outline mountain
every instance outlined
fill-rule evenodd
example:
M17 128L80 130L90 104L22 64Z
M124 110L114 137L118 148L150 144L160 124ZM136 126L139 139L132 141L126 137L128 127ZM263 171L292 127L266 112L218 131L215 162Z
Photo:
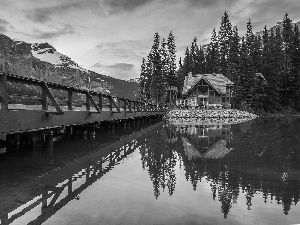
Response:
M268 32L274 31L273 32L275 33L277 27L279 27L281 31L283 28L283 21L279 21L278 23L270 28L268 28ZM294 27L296 23L298 27L300 30L300 20L294 20L296 21L292 21L292 26ZM263 30L257 32L256 31L255 36L261 36L262 38L263 34Z
M50 82L71 86L82 89L97 91L131 99L136 99L138 91L138 83L117 79L91 71L85 69L80 66L69 57L58 52L53 46L48 43L28 43L21 41L16 41L3 34L0 34L0 71L3 72L34 78ZM38 95L39 90L37 88L24 85L9 85L9 92L16 94Z

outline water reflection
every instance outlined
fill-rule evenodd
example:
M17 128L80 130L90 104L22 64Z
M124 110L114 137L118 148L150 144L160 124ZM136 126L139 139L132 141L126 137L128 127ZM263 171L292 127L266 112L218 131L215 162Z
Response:
M62 168L45 176L44 180L40 178L45 186L41 188L40 193L36 193L36 197L14 210L8 213L4 213L0 219L0 224L41 224L46 221L70 202L74 200L80 200L80 194L86 189L115 167L118 164L129 155L135 151L141 145L148 134L154 132L161 127L161 122L148 127L140 131L125 137L118 141L101 149L101 151L96 152ZM60 180L64 178L66 176L66 179L54 185L47 185L48 181L52 183L56 180ZM74 170L79 170L77 169L82 168L79 172L73 173ZM65 154L68 152L63 152L60 154ZM22 188L26 191L26 186ZM29 187L33 186L31 183Z
M246 209L251 210L254 206L253 199L263 197L262 201L281 205L286 216L299 201L300 193L300 119L276 119L271 119L258 119L239 124L227 125L175 125L167 124L157 133L144 142L140 150L143 169L148 171L154 190L154 197L157 199L162 191L167 187L170 196L174 194L176 185L176 177L175 170L176 164L185 170L186 180L190 182L195 192L197 185L204 179L210 183L212 199L220 202L222 212L226 219L232 206L242 199L246 204Z
M298 218L296 205L299 201L300 193L300 119L289 120L258 119L239 124L189 125L175 125L159 123L133 135L125 137L111 145L103 146L99 143L97 138L90 138L88 144L98 146L102 146L101 151L94 152L90 155L47 175L36 182L36 186L43 185L30 201L1 218L1 224L25 224L26 220L34 224L40 224L46 221L50 224L69 224L60 222L67 216L79 218L85 215L87 220L80 220L76 224L88 223L91 216L98 218L95 224L118 221L122 224L188 224L200 222L205 217L207 224L250 224L254 221L245 221L239 216L248 211L247 218L266 217L276 223L280 220L294 222ZM73 140L62 144L67 150L61 150L54 158L63 158L71 152L66 148L71 148L75 145L89 147ZM277 205L283 208L279 217L273 207L266 212L260 210L271 205ZM105 179L100 178L106 173ZM18 221L23 223L14 223Z

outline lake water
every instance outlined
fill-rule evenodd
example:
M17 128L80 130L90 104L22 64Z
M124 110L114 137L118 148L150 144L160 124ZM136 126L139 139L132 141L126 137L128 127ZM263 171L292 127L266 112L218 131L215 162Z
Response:
M64 137L54 143L53 152L37 150L7 156L3 154L0 155L1 164L0 168L1 176L0 195L2 215L0 224L44 224L48 225L87 224L238 224L300 224L300 118L270 118L264 119L258 118L254 120L238 124L224 125L220 124L195 126L189 125L174 125L163 122L148 125L141 128L135 127L130 130L117 129L115 133L97 132L95 137Z

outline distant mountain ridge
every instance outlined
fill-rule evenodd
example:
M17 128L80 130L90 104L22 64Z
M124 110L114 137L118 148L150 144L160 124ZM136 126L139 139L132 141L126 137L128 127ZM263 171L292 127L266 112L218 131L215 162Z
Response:
M47 81L89 90L97 91L131 99L136 99L138 91L138 83L130 82L124 80L120 80L85 69L80 66L69 57L60 53L49 43L36 43L32 44L21 41L15 41L9 37L3 34L0 34L0 71L39 79ZM33 89L30 87L25 87L19 87L19 89ZM24 92L31 92L28 90Z
M283 28L283 21L279 21L277 24L269 28L267 26L267 28L269 32L273 31L275 33L277 27L279 27L281 31ZM296 23L298 27L300 30L300 20L294 20L296 21L292 21L292 26L294 27ZM265 31L262 30L257 32L256 31L255 36L261 36L261 37L263 36L263 32Z

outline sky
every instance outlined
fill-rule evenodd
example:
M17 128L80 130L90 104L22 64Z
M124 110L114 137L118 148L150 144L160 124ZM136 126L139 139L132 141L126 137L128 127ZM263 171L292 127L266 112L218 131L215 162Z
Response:
M59 52L70 57L74 61L84 68L93 71L116 78L125 80L139 77L142 59L147 58L152 45L155 32L159 34L161 38L167 38L171 30L175 38L177 60L184 55L185 49L190 46L195 36L199 45L208 44L214 27L218 30L220 26L221 18L226 10L232 24L237 26L240 35L245 35L246 25L250 17L253 27L253 32L262 30L265 26L270 27L281 21L287 12L292 20L300 20L300 0L50 0L0 0L0 32L15 40L24 41L30 43L41 43L48 42Z

